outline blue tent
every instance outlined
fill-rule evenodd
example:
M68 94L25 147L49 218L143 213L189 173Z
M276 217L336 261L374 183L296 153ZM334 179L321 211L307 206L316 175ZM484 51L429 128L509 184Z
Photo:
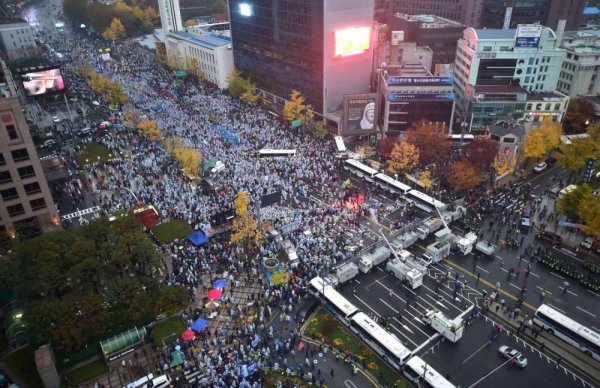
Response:
M199 318L198 318L191 327L192 330L196 332L198 332L202 331L207 324L207 321L203 319Z
M208 237L201 231L195 231L188 236L189 241L196 246L200 246L208 243Z

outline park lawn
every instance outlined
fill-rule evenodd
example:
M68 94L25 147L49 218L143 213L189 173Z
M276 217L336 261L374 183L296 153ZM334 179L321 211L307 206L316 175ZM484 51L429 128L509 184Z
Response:
M187 327L184 321L178 318L170 318L156 324L153 328L151 332L153 340L154 345L157 347L161 347L165 344L168 344L176 340ZM164 344L163 343L163 338L165 339Z
M34 351L30 344L6 356L3 360L7 365L9 369L30 387L34 388L43 386L36 367L34 357Z
M95 142L90 142L85 145L86 151L80 155L76 156L76 160L79 165L82 165L94 163L100 161L107 162L110 158L110 150L102 144Z
M311 318L306 328L306 333L310 336L328 344L334 347L345 355L353 355L362 363L364 363L369 371L384 384L391 387L397 387L408 388L409 386L406 381L372 350L343 325L331 314L321 307Z
M66 379L65 383L69 386L77 386L80 384L93 379L104 374L109 371L109 367L105 364L103 360L96 360L85 365L70 372L64 376Z
M180 239L186 237L194 231L192 227L187 224L184 220L174 220L159 225L153 229L153 232L161 244L168 244L172 242L176 239Z

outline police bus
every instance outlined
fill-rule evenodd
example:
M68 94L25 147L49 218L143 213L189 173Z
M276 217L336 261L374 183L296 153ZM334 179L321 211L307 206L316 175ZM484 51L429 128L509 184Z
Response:
M351 318L350 329L354 332L365 342L369 345L385 360L398 370L407 362L411 355L411 351L403 345L403 343L394 335L390 333L378 324L366 314L363 312L358 312Z
M548 305L542 304L536 311L533 320L534 323L550 333L569 343L591 357L600 360L600 333L593 330L575 321Z
M350 324L350 320L353 315L360 311L360 310L338 292L321 277L315 277L310 281L309 289L312 294L321 297L325 300L327 309L347 325Z
M435 213L436 208L441 211L446 209L447 205L440 201L435 199L430 196L419 191L412 189L408 194L410 199L414 201L416 206L428 213Z
M261 158L287 158L292 157L296 155L296 150L294 149L260 149L259 152L258 156Z
M357 160L353 159L347 159L344 163L344 168L354 174L372 183L375 176L378 172L377 170L362 163Z
M392 193L399 194L407 194L411 189L411 187L396 180L382 173L375 174L375 181L377 185L386 190Z
M403 374L412 382L418 386L437 388L455 388L455 386L418 356L415 356L410 359L403 368Z

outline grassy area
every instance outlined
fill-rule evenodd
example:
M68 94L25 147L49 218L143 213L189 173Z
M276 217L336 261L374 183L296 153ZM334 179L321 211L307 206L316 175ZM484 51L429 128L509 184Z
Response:
M281 370L277 372L269 370L262 373L262 383L264 387L277 387L279 382L283 383L283 386L304 387L309 387L309 383L303 379L299 377L295 376L285 376Z
M86 360L102 352L101 351L99 341L93 341L87 346L78 351L71 352L67 354L59 350L55 350L56 362L57 369L60 371L68 370L76 364Z
M395 371L384 361L377 356L372 350L345 327L332 315L324 309L319 309L312 317L306 329L306 334L334 347L346 355L352 355L359 360L361 364L365 365L368 370L385 385L392 387L408 388L408 384L403 380L399 374Z
M64 376L66 385L71 386L77 386L82 383L88 381L104 374L109 371L109 367L105 364L103 360L96 360L81 367L72 371Z
M158 347L163 347L163 337L165 343L171 343L180 336L183 331L187 329L185 322L178 318L170 318L166 320L159 323L153 327L151 332L153 340L154 345Z
M153 232L161 244L167 244L172 242L176 239L180 239L186 237L194 231L184 220L174 220L169 222L158 225L157 227L153 229Z
M34 349L30 346L26 346L6 356L3 360L7 365L9 369L23 381L25 382L27 387L35 388L43 386L37 371L34 359Z
M94 163L98 161L108 161L110 157L110 152L108 148L101 144L96 142L90 142L85 145L86 151L80 155L76 157L77 163L81 165Z

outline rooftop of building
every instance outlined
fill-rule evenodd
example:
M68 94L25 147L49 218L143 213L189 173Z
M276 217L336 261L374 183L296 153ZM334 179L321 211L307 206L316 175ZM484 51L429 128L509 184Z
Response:
M420 63L415 64L405 64L394 66L389 66L386 68L388 76L406 77L423 76L431 76L431 72L423 65Z
M596 38L600 38L600 31L595 29L580 29L582 30L565 31L563 35L563 41L566 39L575 39Z
M204 47L213 49L214 48L231 45L231 40L226 37L222 36L218 36L213 34L195 35L186 32L179 31L175 32L170 32L167 37L172 37L178 39L185 40L191 43L197 44Z
M479 40L500 40L504 39L509 40L514 40L516 29L475 29L475 31Z
M569 98L565 95L559 92L555 91L551 92L528 93L527 97L527 102L544 101L561 99L565 99Z
M404 20L415 23L420 23L420 27L426 29L446 28L453 27L467 27L461 23L435 15L410 15L399 12L393 15L396 18Z
M508 94L527 93L527 91L520 86L516 85L513 86L509 85L479 85L474 87L476 93L487 93L504 94Z
M525 131L521 125L517 123L504 120L501 120L489 126L490 134L495 135L499 137L503 137L509 134L512 134L517 137L522 137L525 135Z

